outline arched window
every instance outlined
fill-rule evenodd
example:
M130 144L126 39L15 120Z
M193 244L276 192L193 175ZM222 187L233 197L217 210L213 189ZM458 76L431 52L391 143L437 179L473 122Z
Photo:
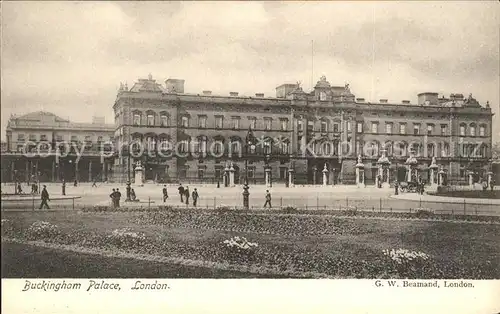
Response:
M322 120L321 123L321 133L325 133L328 132L328 124L326 120Z
M155 112L151 110L148 110L146 113L147 117L146 122L148 127L149 126L154 126L155 124Z
M266 154L271 154L272 150L271 145L272 147L272 142L270 138L266 138L263 142L263 153Z
M486 125L482 124L484 125L480 125L479 132L479 136L484 137L486 133Z
M379 147L379 143L376 141L371 141L373 142L369 142L368 151L368 156L374 157L379 155L379 151L380 151Z
M427 157L435 157L435 147L433 143L429 143L428 145L427 143Z
M241 141L242 140L232 139L230 148L231 148L230 152L232 153L230 154L240 154L242 150L242 146Z
M169 117L167 112L161 112L160 115L160 122L161 126L168 127L169 125Z
M135 111L133 114L133 125L137 125L135 126L141 125L141 117L142 115L140 111Z
M181 119L181 126L184 127L189 127L189 117L187 116L182 116Z
M393 143L389 141L384 144L384 148L386 152L386 156L392 156L393 154Z
M393 155L397 157L404 157L408 155L407 149L408 151L408 146L406 142L395 142L393 145Z
M471 124L470 127L470 136L476 136L476 126L475 124Z
M322 91L322 93L321 91L319 95L320 97L320 101L326 101L326 93Z
M206 154L207 150L207 137L202 135L197 137L198 147L198 152L202 154Z
M443 145L442 151L441 154L442 152L442 157L449 157L450 153L450 147L449 143L445 142Z
M218 155L222 155L223 153L223 143L220 141L215 141L214 144L214 154Z
M466 134L466 124L462 123L459 128L460 130L460 136L465 136Z
M156 140L154 136L147 136L146 139L146 147L148 151L154 151L156 148Z

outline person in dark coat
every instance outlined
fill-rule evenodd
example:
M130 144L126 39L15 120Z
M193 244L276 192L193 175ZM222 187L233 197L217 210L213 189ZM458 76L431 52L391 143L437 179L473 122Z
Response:
M77 187L78 186L78 182L76 178L74 181L74 187Z
M112 201L112 205L115 209L116 205L116 190L114 189L112 189L112 193L109 195Z
M184 191L185 193L185 204L188 205L189 205L189 200L190 194L188 186L187 185Z
M22 194L23 190L22 192L22 188L21 183L18 183L17 186L17 194Z
M181 204L183 201L184 203L183 198L185 192L184 191L184 187L181 185L183 184L179 184L178 191L180 196Z
M495 180L493 179L491 179L490 184L490 190L493 191L494 190Z
M135 201L136 199L136 195L134 189L132 188L130 192L130 200Z
M399 183L396 179L395 183L394 181L395 195L398 195L399 193Z
M62 194L63 196L66 195L66 183L64 179L62 181Z
M50 200L48 191L47 190L45 185L44 184L41 194L41 201L40 208L38 209L43 209L43 206L46 206L47 209L51 209L50 208L47 202Z
M116 190L116 207L120 208L118 207L120 207L120 202L121 194L118 188Z
M195 187L192 193L193 205L195 207L196 207L198 198L199 198L199 196L198 192L196 188Z
M168 193L166 185L165 184L162 191L163 195L163 202L167 202L166 201L168 198Z
M265 209L268 204L269 204L269 208L271 208L272 207L271 202L271 195L269 191L270 190L266 190L265 201L264 207Z

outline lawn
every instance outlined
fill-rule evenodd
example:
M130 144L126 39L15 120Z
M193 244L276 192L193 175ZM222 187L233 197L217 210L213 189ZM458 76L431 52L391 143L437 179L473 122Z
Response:
M171 214L128 212L100 213L62 212L26 212L10 213L6 212L1 217L15 222L17 230L26 230L33 222L41 220L56 224L63 234L81 233L92 236L94 240L104 238L116 229L128 227L137 232L143 232L153 244L131 249L139 253L170 256L215 262L243 263L275 269L302 272L316 272L339 278L358 278L393 277L398 275L387 273L387 264L382 253L383 249L394 249L403 248L426 253L432 257L432 272L416 276L439 276L445 278L500 278L500 247L500 225L495 224L416 220L394 220L329 217L314 214L307 217L273 215L245 215L230 213L209 214L192 212ZM260 245L256 254L246 259L229 259L219 251L222 241L234 236L243 236ZM217 278L230 277L246 277L242 274L209 272L200 273L187 268L179 271L182 277L192 277L205 276ZM156 273L145 269L144 273L159 277L163 274L175 278L176 270L169 271L167 265L165 273ZM81 244L80 240L64 239L65 243ZM110 270L109 274L122 274L126 277L130 274ZM8 265L16 260L7 258L4 263ZM88 258L77 255L78 259Z

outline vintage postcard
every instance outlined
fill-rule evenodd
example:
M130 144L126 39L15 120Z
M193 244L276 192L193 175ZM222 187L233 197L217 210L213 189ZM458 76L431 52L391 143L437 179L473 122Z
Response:
M145 309L165 313L500 313L500 216L500 6L498 2L464 1L457 2L223 1L128 2L124 1L3 1L1 8L1 181L2 309L7 313L136 313Z

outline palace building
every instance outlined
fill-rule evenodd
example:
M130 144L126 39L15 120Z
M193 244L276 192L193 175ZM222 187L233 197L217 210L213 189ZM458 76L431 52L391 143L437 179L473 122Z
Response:
M104 118L95 117L93 123L75 123L48 112L40 111L18 116L11 116L8 122L6 133L7 140L1 154L1 168L2 182L26 182L36 180L44 182L54 182L63 180L70 181L76 180L80 181L107 180L112 174L113 157L102 158L101 155L106 156L111 154L101 154L101 150L106 151L112 150L114 126L104 123Z
M253 96L241 96L237 91L224 95L213 95L210 90L199 93L186 93L183 79L167 79L164 86L150 76L146 79L139 79L130 89L125 85L121 86L113 106L115 117L114 139L116 147L121 147L117 153L113 169L113 179L118 182L133 181L135 165L140 161L145 180L168 182L198 182L219 183L230 168L234 169L234 184L240 184L247 178L250 183L263 183L265 171L270 171L272 182L288 182L289 173L294 173L294 184L321 184L324 172L327 176L328 184L352 184L355 180L355 166L360 155L365 165L366 184L373 183L377 172L377 161L383 155L389 159L391 178L405 181L405 162L410 155L416 158L421 175L425 180L433 157L450 184L466 184L468 172L473 172L477 181L488 171L492 142L492 112L488 103L481 105L470 95L455 94L445 97L433 92L419 93L417 104L406 100L394 103L382 98L378 103L367 102L362 98L356 98L348 86L332 86L323 75L311 91L305 92L299 84L285 84L278 86L274 98L258 93Z

